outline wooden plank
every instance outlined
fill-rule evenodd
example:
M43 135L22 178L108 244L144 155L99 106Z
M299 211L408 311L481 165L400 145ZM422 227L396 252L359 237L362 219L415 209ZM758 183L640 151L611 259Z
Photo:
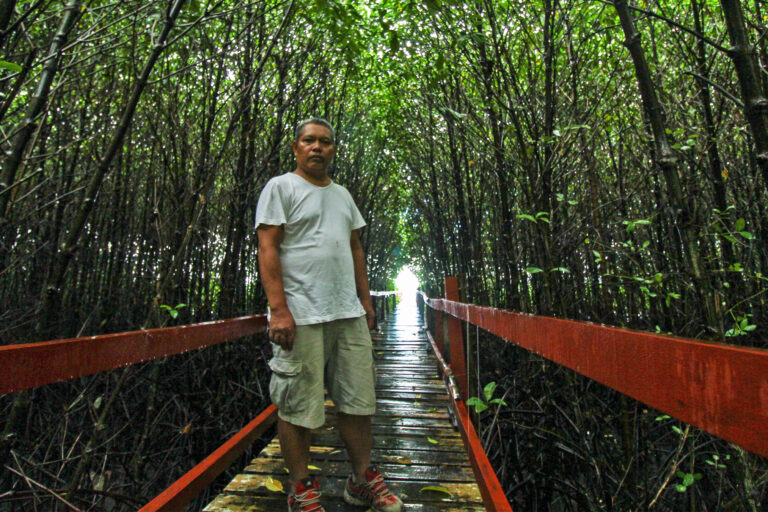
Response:
M407 465L387 462L382 462L379 466L380 470L387 475L387 480L433 480L437 474L441 481L460 482L469 483L474 482L474 475L471 469L466 466L452 465L448 466L424 464L411 464ZM340 461L322 460L313 464L314 468L310 469L310 475L322 478L323 476L342 477L348 476L350 472L350 464L346 461ZM282 459L256 458L242 472L247 473L278 475L282 473L287 475L287 470L284 465Z
M381 450L372 448L372 460L375 464L386 463L403 463L403 465L416 464L468 464L466 452L444 451L404 450L391 449ZM310 454L313 461L327 460L344 461L349 460L342 446L340 442L337 446L329 446L325 447L311 446ZM282 455L278 444L274 443L268 446L261 452L261 456L282 459Z

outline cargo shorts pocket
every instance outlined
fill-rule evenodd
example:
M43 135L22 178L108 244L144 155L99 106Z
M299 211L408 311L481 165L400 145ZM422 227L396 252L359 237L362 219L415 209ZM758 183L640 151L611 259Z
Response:
M302 402L298 387L303 364L299 361L293 361L274 358L269 361L269 366L273 373L269 384L270 397L273 403L277 406L278 410L286 414L291 414L300 412Z

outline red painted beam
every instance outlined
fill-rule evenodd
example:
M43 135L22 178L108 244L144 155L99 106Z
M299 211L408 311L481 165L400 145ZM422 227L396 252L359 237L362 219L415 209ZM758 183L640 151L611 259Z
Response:
M462 399L469 399L466 363L467 353L466 355L465 344L460 321L454 317L448 317L447 322L448 356L453 372L458 384ZM458 278L449 276L445 278L444 282L445 290L445 298L454 301L458 301L459 297Z
M181 511L204 488L211 483L249 446L271 425L275 422L277 415L276 405L271 405L241 430L205 459L150 502L139 510L139 512L164 512Z
M492 512L513 512L510 504L497 477L471 421L464 401L453 401L452 405L458 420L459 428L473 468L487 511Z
M255 315L247 317L174 327L27 344L0 346L0 394L8 393L84 376L209 346L256 333L267 327L266 315Z
M430 306L468 322L640 401L663 412L764 457L768 457L768 350L749 348L617 328L590 323L530 315L438 299L430 299Z
M452 384L452 374L451 367L447 365L433 336L427 330L427 336L439 362L440 368L446 382L451 400L451 406L457 419L463 442L466 450L487 511L492 512L513 512L495 472L487 457L481 442L477 435L468 413L464 400L457 400L458 392Z

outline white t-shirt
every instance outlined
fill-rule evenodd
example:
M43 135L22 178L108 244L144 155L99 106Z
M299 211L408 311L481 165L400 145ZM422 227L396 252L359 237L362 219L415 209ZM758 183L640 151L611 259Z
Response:
M297 325L314 324L344 318L361 317L365 312L357 296L351 247L350 242L351 232L366 225L349 192L343 187L334 183L321 187L313 184L299 175L289 172L268 181L259 198L256 214L256 225L284 225L284 234L279 253L282 270L282 278L287 304Z

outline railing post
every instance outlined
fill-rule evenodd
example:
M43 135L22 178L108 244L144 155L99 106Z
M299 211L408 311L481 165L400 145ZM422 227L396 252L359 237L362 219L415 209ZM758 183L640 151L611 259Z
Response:
M446 315L447 323L447 331L449 347L449 357L451 366L459 388L462 400L469 398L468 391L466 363L466 354L463 335L461 325L461 320L451 315ZM459 295L458 280L456 277L450 276L445 278L445 299L453 301L460 301Z

